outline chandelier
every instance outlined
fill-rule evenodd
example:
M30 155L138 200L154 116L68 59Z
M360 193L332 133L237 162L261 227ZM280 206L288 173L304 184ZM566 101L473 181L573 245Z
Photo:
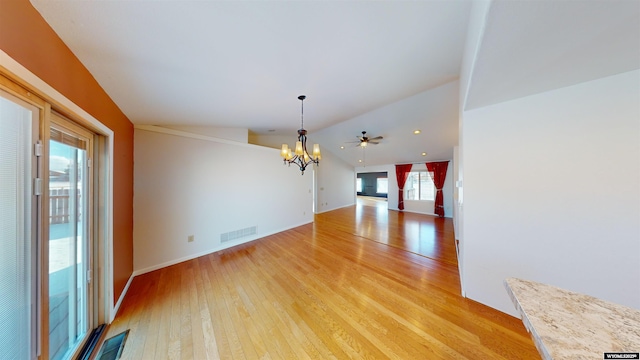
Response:
M298 166L303 176L306 167L312 163L319 165L319 161L321 157L320 149L318 144L313 144L313 151L311 155L308 153L306 145L307 141L307 132L304 128L303 121L303 103L306 97L305 95L301 95L297 98L301 101L301 128L297 131L298 137L293 154L291 148L286 144L282 144L281 153L285 164L291 165L292 164Z

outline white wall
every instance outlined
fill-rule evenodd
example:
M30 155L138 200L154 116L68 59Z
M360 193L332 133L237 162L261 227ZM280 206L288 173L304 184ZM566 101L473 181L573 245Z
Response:
M314 212L320 213L337 209L343 207L354 205L356 197L355 190L355 176L354 167L349 164L325 148L321 147L322 158L320 162L319 166L313 166L314 172L309 171L315 178L316 183L314 196L315 194L317 203ZM279 149L283 143L287 143L292 148L295 146L296 136L272 135L267 135L251 134L249 142L257 145ZM312 145L314 143L313 139L310 139Z
M301 176L299 171L282 165L278 150L245 144L209 141L205 138L197 139L136 128L135 133L134 176L134 270L136 274L149 271L304 224L313 221L312 204L312 172ZM253 226L257 226L257 234L221 244L220 234ZM186 242L189 235L195 235L195 242Z
M290 135L265 135L261 134L249 133L248 140L249 143L262 146L269 147L277 149L281 149L281 145L285 143L289 145L289 147L294 148L297 140L297 134L294 130ZM309 138L310 145L314 143L313 138ZM324 149L321 148L321 151L324 152Z
M324 150L322 153L322 158L315 171L317 185L316 189L317 193L317 212L320 213L355 204L356 195L355 186L355 172L353 167L329 151Z
M377 166L357 167L356 174L360 173L377 172L387 172L389 181L388 184L388 208L391 210L398 210L398 188L395 169L395 165L381 165ZM445 211L445 217L453 217L453 177L454 165L452 161L449 161L445 183L443 187L443 203ZM404 200L405 210L403 211L419 213L430 215L435 215L434 210L434 201L416 201ZM426 171L426 164L414 164L411 171Z
M459 260L463 258L464 250L464 159L462 155L464 146L463 135L463 114L466 104L475 63L486 24L487 15L492 1L484 0L476 0L472 2L463 57L460 71L459 90L458 148L457 150L458 156L454 158L457 176L453 179L454 183L458 182L455 207L456 205L455 221L456 225L455 236L458 241L458 263L462 296L466 296L465 288L464 267L465 263Z
M520 277L587 294L635 308L640 308L640 171L640 71L633 71L470 111L464 112L461 154L464 165L464 252L462 256L466 296L510 314L516 313L503 285L503 280L508 277Z
M452 163L450 163L450 167L452 167L452 196L452 208L454 229L455 235L455 239L458 240L459 225L458 224L459 216L458 212L459 208L458 206L459 202L459 189L456 185L456 182L459 178L459 148L457 145L454 149L454 158Z

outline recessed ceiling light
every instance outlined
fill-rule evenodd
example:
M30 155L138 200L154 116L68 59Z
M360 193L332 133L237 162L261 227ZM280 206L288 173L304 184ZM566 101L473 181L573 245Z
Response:
M345 147L344 146L340 146L340 149L344 149Z
M422 156L426 156L428 154L426 152L422 152L421 154Z
M416 134L416 135L421 133L421 130L414 130L414 132L412 133Z
M361 163L362 161L363 160L359 159L358 162Z

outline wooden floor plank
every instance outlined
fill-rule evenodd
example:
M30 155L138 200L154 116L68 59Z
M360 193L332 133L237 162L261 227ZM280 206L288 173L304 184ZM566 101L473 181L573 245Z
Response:
M182 358L189 359L195 359L194 355L193 342L192 326L190 304L190 296L191 298L190 285L193 277L192 270L190 266L190 261L179 265L176 269L181 273L180 284L181 289L180 294L180 322L181 326L180 331L180 346Z
M170 307L168 311L170 312L169 337L169 341L166 359L175 360L181 359L181 343L180 339L181 323L181 295L182 288L180 285L180 274L177 270L176 272L177 266L173 266L165 269L169 275L167 286L170 292L169 298L170 302Z
M211 321L212 333L207 332L208 336L214 336L205 340L210 343L210 348L207 352L208 358L222 358L227 359L232 358L230 345L224 329L222 318L222 312L226 310L219 294L214 288L218 283L217 276L218 272L214 271L215 267L212 265L214 260L207 257L202 257L197 259L201 265L205 298L207 307L208 307Z
M130 328L129 339L123 353L123 359L350 359L540 359L529 336L519 320L461 296L452 221L418 214L402 213L360 204L316 215L313 223L136 277L133 281L116 318L108 330L108 337Z
M246 252L246 256L239 258L237 262L232 265L234 272L239 273L244 272L243 276L238 276L236 280L239 293L248 310L247 318L244 319L246 324L251 326L256 333L256 337L260 339L256 346L261 345L261 353L269 354L272 358L287 357L291 357L299 359L306 359L310 357L306 350L310 349L309 344L302 339L295 332L291 332L287 325L276 315L274 310L270 305L272 297L267 298L264 292L258 287L254 286L252 279L256 279L255 271L257 270L254 264L248 260L250 254ZM282 332L281 328L287 328L287 334L294 335L293 339L297 339L290 343ZM258 322L253 320L258 318ZM274 356L270 355L273 351Z

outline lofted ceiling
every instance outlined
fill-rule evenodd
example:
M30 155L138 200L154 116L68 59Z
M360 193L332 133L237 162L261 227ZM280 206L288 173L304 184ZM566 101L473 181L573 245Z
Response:
M486 23L479 51L475 59L475 65L465 106L467 110L547 91L640 68L640 0L594 0L588 1L550 0L532 1L493 1L486 18Z
M205 1L66 1L32 0L36 8L134 124L211 125L223 127L244 127L260 134L273 128L279 134L300 128L299 94L307 94L307 130L318 130L458 78L467 26L470 1Z
M35 7L134 124L144 125L235 127L263 136L291 136L290 146L300 125L300 94L307 95L304 120L310 139L356 167L364 154L369 165L451 159L458 137L458 84L473 0L431 1L242 1L30 0ZM478 51L475 56L464 109L470 109L640 68L640 0L543 0L517 1L495 0L488 9ZM380 145L367 148L366 153L348 144L364 131L373 136L385 136ZM412 133L416 129L423 130L419 136Z

